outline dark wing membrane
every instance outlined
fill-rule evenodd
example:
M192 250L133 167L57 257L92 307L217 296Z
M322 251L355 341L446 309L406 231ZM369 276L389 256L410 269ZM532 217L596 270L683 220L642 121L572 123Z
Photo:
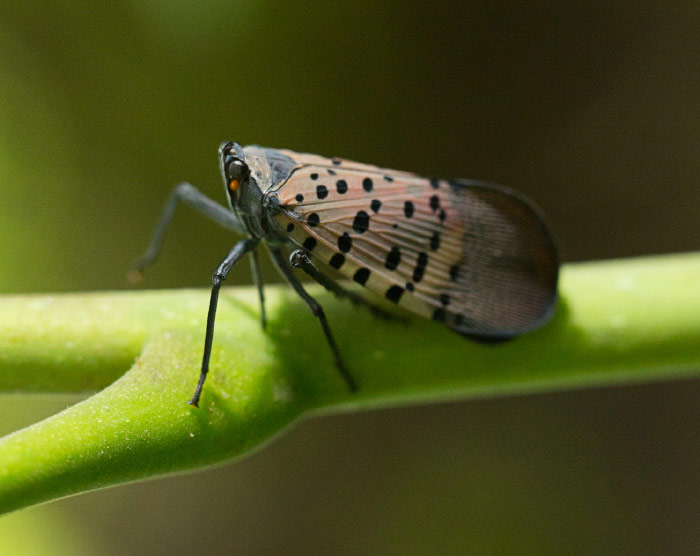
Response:
M464 320L453 327L460 333L505 338L531 330L545 323L551 316L556 300L559 262L555 243L543 217L524 197L507 188L473 181L462 180L451 184L466 223L463 236L462 259L456 284L459 295L458 313L464 315Z
M507 338L538 327L550 317L556 297L558 262L553 240L540 215L524 198L508 189L472 181L451 182L425 179L411 174L344 162L323 166L315 159L314 164L298 168L277 191L283 211L276 218L295 243L306 249L316 261L329 266L373 292L418 314L444 322L458 333L494 339Z

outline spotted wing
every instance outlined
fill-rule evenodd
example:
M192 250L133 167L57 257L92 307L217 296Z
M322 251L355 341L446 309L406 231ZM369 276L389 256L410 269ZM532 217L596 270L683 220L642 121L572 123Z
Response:
M430 180L406 173L334 159L290 153L302 158L299 167L276 191L283 210L276 218L294 242L305 249L320 266L327 265L375 293L415 313L444 322L459 333L493 339L508 338L537 327L550 318L555 301L558 272L557 253L551 236L539 213L521 196L509 189L473 181Z

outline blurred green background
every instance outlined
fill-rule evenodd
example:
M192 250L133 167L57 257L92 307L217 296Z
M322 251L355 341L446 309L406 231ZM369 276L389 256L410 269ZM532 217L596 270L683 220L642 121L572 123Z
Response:
M145 245L153 223L172 185L186 179L223 202L216 156L217 145L224 139L345 157L429 175L478 178L514 186L539 202L557 232L566 262L699 249L700 242L700 9L696 4L644 2L528 3L355 1L317 2L151 1L1 3L0 22L0 289L3 293L124 289L126 267ZM539 554L698 554L700 550L700 380L464 402L305 420L250 458L203 473L120 487L65 500L0 518L0 537L8 554ZM212 271L236 239L186 210L178 215L158 265L146 275L146 287L208 286ZM3 397L0 427L8 431L64 408L77 399L59 396ZM228 282L248 282L248 265L241 265ZM267 264L268 282L278 280Z

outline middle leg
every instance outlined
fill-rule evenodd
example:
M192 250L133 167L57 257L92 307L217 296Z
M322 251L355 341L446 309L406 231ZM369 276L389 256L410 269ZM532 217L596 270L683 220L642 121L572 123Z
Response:
M294 268L300 268L315 281L334 294L339 297L349 299L354 305L363 306L376 316L388 320L399 320L404 321L405 319L388 311L377 305L372 303L360 295L355 292L342 287L334 281L329 279L314 266L309 257L303 250L297 249L290 254L289 261Z
M307 293L288 265L286 258L279 248L275 247L270 247L270 251L273 261L283 276L297 293L306 303L313 314L319 321L334 358L336 366L352 392L357 391L357 384L347 369L341 357L329 325L322 307L316 300Z

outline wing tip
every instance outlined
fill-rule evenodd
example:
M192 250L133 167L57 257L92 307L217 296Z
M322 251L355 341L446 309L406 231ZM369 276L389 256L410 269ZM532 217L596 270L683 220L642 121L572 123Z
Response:
M505 269L511 271L512 289L521 289L525 296L520 307L512 300L508 301L495 295L504 293L500 290L494 290L495 306L500 308L489 315L489 323L479 322L464 315L455 317L452 323L448 323L451 329L467 338L485 343L500 343L542 327L552 319L557 307L560 255L558 241L542 211L532 200L516 190L496 184L474 180L454 180L449 183L454 189L463 188L474 193L485 202L493 205L506 219L510 219L522 233L518 245L524 250L520 261L521 252L513 260L498 260L501 271ZM512 237L505 235L504 240L511 241Z
M559 296L555 290L551 299L547 304L542 306L543 310L536 316L528 321L515 326L491 327L479 326L476 322L461 315L455 315L458 317L455 321L447 323L448 327L456 333L470 340L486 344L499 344L513 339L519 336L533 332L542 327L552 320L556 312Z

